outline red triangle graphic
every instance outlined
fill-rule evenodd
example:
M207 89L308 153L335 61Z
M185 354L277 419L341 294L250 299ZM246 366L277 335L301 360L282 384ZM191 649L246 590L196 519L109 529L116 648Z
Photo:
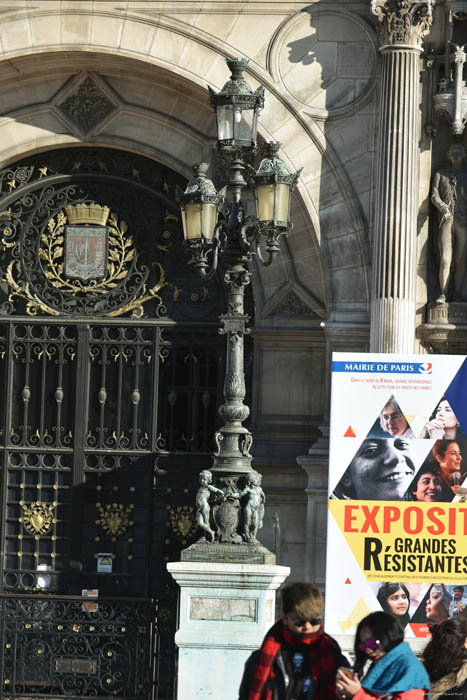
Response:
M347 578L345 582L345 584L351 584L351 582L349 578Z
M345 433L344 432L344 437L356 437L356 434L352 427L353 426L349 426Z

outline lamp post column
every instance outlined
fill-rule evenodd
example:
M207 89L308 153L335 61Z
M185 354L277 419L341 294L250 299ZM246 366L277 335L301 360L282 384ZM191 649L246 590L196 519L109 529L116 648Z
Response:
M416 285L416 255L419 127L418 123L419 65L423 37L431 27L433 0L372 0L371 8L378 21L381 40L382 68L379 147L373 258L373 293L372 298L370 350L374 352L413 352L415 335Z
M244 370L244 335L250 331L245 327L249 317L244 312L244 299L245 287L250 283L250 274L244 265L240 263L225 271L224 278L228 291L228 312L221 316L222 327L218 331L227 336L226 371L224 381L224 402L219 409L219 413L225 424L214 434L217 450L214 454L212 473L244 474L249 471L252 458L249 452L252 441L252 435L241 423L249 417L249 407L243 403L246 392Z
M240 198L246 183L243 176L245 155L256 153L257 117L264 103L264 90L262 86L253 91L243 77L247 61L236 59L227 61L232 75L219 93L209 89L218 127L218 149L229 159L231 175L229 182L231 198L224 215L218 218L218 210L224 199L224 191L217 192L206 176L206 163L195 167L195 177L179 195L185 240L201 277L211 279L221 263L228 294L228 309L222 316L219 332L225 335L227 345L224 402L218 409L224 425L215 433L216 450L211 468L201 470L196 498L196 521L201 531L200 539L181 552L181 561L168 564L168 569L181 588L180 605L180 626L175 639L179 652L177 697L181 700L190 697L205 700L221 697L225 700L237 699L243 665L253 650L257 649L274 618L274 592L290 572L290 568L275 566L275 556L258 541L257 534L263 524L265 496L261 486L261 474L251 468L252 434L242 424L250 413L245 403L244 340L249 318L244 309L244 295L251 276L247 265L254 254L264 266L270 265L279 249L278 239L290 231L290 194L300 174L291 172L276 154L280 144L268 144L267 152L254 176L257 216L247 216L247 204ZM260 252L262 243L267 257Z
M219 333L226 335L226 369L223 388L224 402L219 408L219 414L225 424L214 434L217 449L213 456L212 472L217 474L222 486L233 492L237 488L236 477L250 471L252 457L249 452L253 439L250 432L242 424L248 417L250 413L248 406L244 404L246 392L244 369L244 336L251 331L246 326L249 318L244 311L244 301L245 289L250 282L251 274L248 269L251 252L242 249L238 225L243 221L244 213L241 198L242 189L247 185L243 177L244 164L241 158L236 157L231 166L232 174L229 182L233 197L226 233L225 247L222 258L225 265L224 280L228 293L228 311L220 316L221 326ZM234 532L229 538L224 531L220 539L242 540Z

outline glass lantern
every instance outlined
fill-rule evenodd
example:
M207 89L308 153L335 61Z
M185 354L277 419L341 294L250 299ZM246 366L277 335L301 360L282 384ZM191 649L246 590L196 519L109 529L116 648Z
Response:
M259 113L264 105L264 89L261 85L254 92L243 77L243 73L249 61L245 59L226 60L231 73L231 78L225 84L221 91L217 93L209 88L211 103L216 112L218 140L218 149L223 150L256 149L256 138Z
M183 230L185 240L191 240L202 239L207 242L212 242L218 217L218 210L224 196L224 190L217 193L211 180L205 176L209 167L205 162L194 166L195 177L189 182L181 199L181 209Z
M271 228L287 231L290 225L290 208L291 192L294 188L300 174L301 170L292 174L285 163L276 155L280 147L280 143L270 141L266 146L266 157L262 160L254 178L255 182L256 215L260 225L260 229Z

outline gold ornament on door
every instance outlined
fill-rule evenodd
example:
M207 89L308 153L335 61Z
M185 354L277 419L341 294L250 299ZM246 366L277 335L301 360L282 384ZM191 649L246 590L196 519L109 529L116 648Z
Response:
M20 504L24 514L19 520L28 532L35 535L42 534L49 532L55 520L53 516L54 512L55 504L46 505L38 501L29 505L21 501Z

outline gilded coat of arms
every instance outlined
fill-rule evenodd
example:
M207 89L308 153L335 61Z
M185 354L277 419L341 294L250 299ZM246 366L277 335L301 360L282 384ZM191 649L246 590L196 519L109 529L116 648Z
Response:
M87 204L82 203L75 205L69 205L65 207L68 223L64 228L65 247L64 264L64 273L67 278L79 279L84 282L91 279L100 279L106 276L107 270L108 242L108 235L107 222L110 212L109 208L93 203Z
M83 281L90 279L99 279L104 277L106 273L107 245L107 227L72 226L65 226L65 267L64 272L67 277L79 279Z
M96 503L96 507L99 513L100 517L96 522L96 524L101 526L104 532L114 537L117 537L124 533L128 528L133 525L133 521L129 521L129 515L134 508L133 503L126 507L122 504L115 503L104 505L100 503Z
M112 317L131 312L134 317L141 317L144 313L143 304L154 299L160 306L162 302L159 292L169 284L165 279L164 270L159 262L153 261L150 270L145 262L139 259L133 236L129 233L126 221L121 219L106 206L93 202L67 205L48 221L46 226L40 233L37 250L41 273L47 282L37 285L38 276L25 282L17 279L18 267L16 258L11 260L6 271L5 280L11 290L9 301L16 297L26 300L26 313L36 315L39 311L56 316L65 311L69 313L103 312ZM152 279L160 279L151 287L146 286L150 271ZM5 238L2 243L5 248L11 245Z
M37 501L29 505L22 502L20 503L24 516L19 518L20 522L23 522L25 529L32 534L46 534L51 528L54 521L53 517L54 513L55 504L47 505Z

